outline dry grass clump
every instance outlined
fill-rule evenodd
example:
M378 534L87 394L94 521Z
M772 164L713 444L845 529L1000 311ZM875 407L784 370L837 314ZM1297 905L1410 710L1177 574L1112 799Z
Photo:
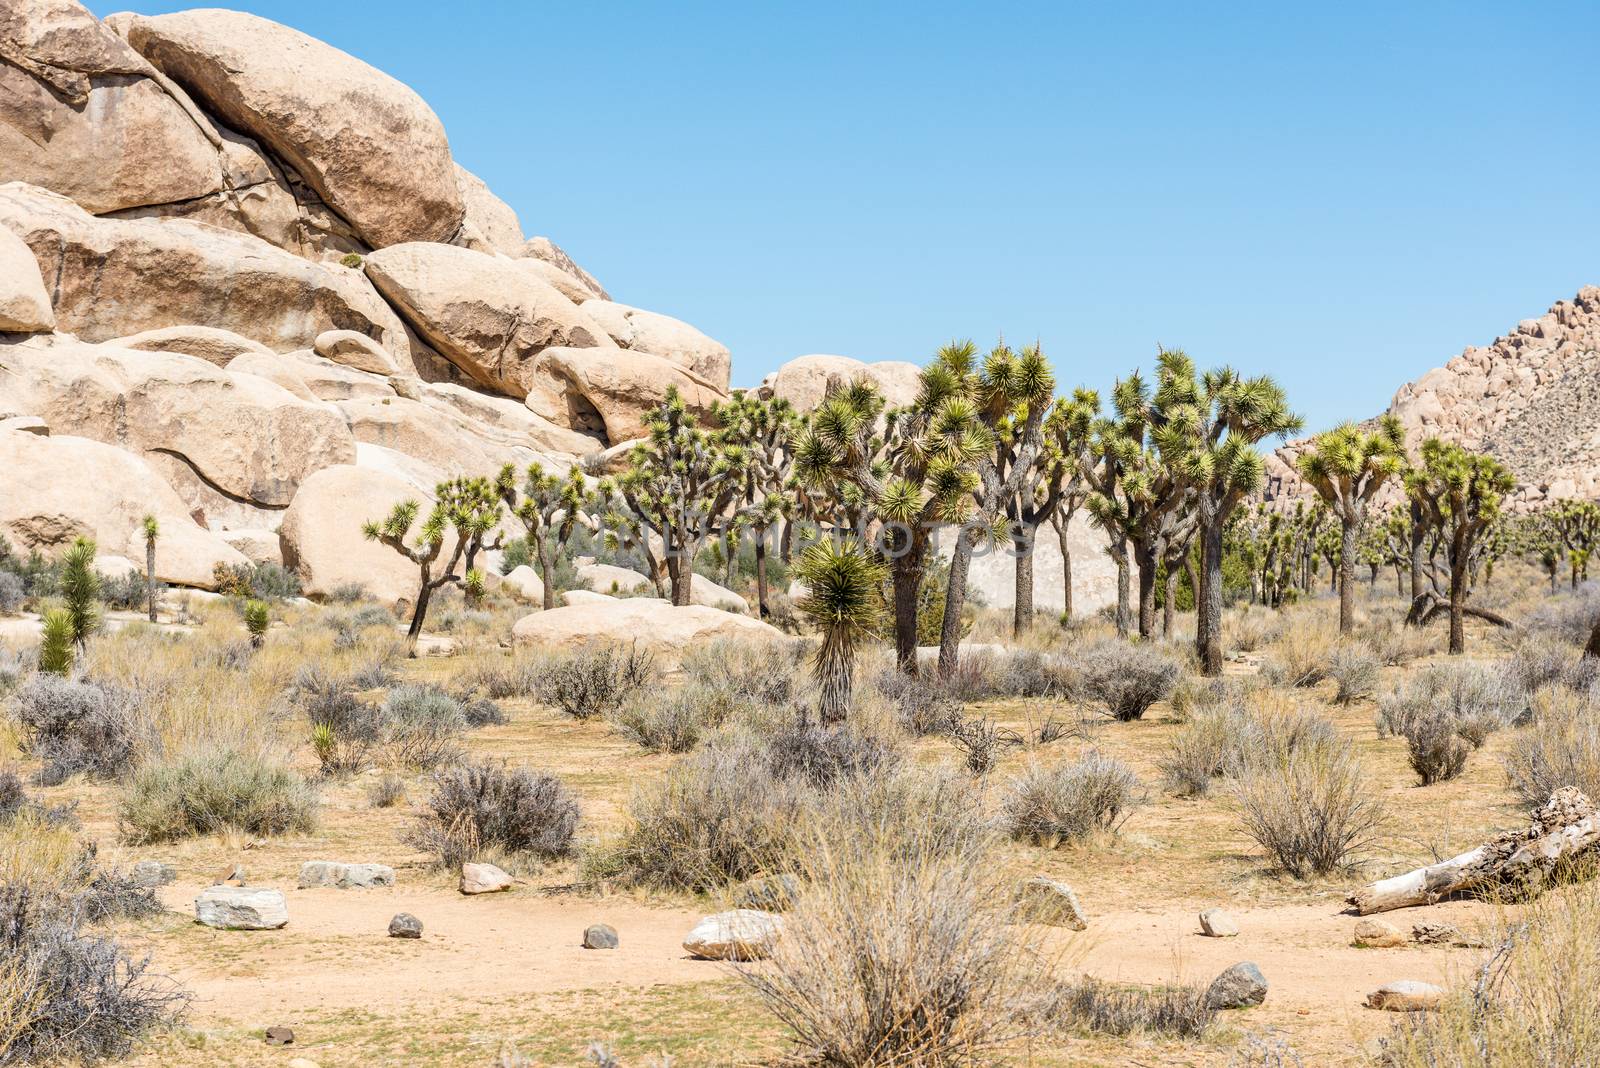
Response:
M1149 643L1138 644L1117 640L1102 640L1090 644L1080 650L1075 658L1084 697L1104 705L1107 715L1119 721L1139 720L1153 704L1169 696L1184 671L1183 663L1166 650Z
M512 769L499 764L477 763L452 767L432 776L432 794L419 807L402 840L420 850L436 854L444 867L457 871L464 864L487 856L517 860L525 858L551 859L569 854L579 815L578 801L557 777L521 768Z
M1548 686L1562 686L1579 691L1587 690L1600 681L1600 660L1583 656L1569 647L1547 636L1529 635L1516 644L1507 664L1509 678L1526 694Z
M1348 704L1358 699L1372 696L1378 687L1382 662L1378 654L1363 642L1339 642L1328 660L1328 675L1337 683L1336 703Z
M690 649L681 661L681 669L688 680L701 686L708 692L741 702L780 706L788 704L800 690L799 668L808 651L808 643L801 641L755 641L731 639L720 639Z
M1275 684L1296 687L1314 686L1328 677L1330 664L1338 641L1337 627L1326 614L1306 610L1287 613L1272 641L1263 663L1263 675Z
M385 773L368 785L366 795L369 805L374 808L389 808L397 806L407 798L407 790L405 780L393 773Z
M1378 838L1386 816L1381 802L1369 794L1369 779L1362 764L1349 748L1336 745L1303 745L1290 750L1283 758L1259 763L1241 775L1234 785L1234 797L1247 834L1272 858L1278 867L1297 878L1328 874L1347 867Z
M604 716L617 710L628 697L655 679L655 669L652 655L632 645L626 650L614 645L606 644L557 655L543 665L537 689L539 699L576 719L583 720Z
M468 727L465 709L459 700L437 687L429 685L405 685L390 690L380 709L383 742L388 758L396 764L419 770L430 770L461 758L459 740Z
M1403 1014L1383 1043L1381 1063L1391 1068L1559 1068L1600 1063L1600 1000L1594 993L1600 986L1600 942L1594 935L1600 924L1600 886L1589 880L1544 895L1513 916L1505 913L1493 925L1481 963L1449 992L1437 1012Z
M1518 733L1502 758L1510 788L1529 809L1543 803L1556 789L1574 785L1592 798L1600 796L1600 706L1586 693L1575 693L1564 689L1548 688L1536 692L1531 699L1532 724Z
M1536 634L1546 635L1574 646L1584 647L1597 620L1600 620L1600 583L1589 582L1572 591L1545 599L1529 616L1528 629Z
M1401 683L1394 691L1380 699L1376 722L1380 736L1399 735L1407 741L1409 761L1425 786L1460 775L1472 750L1480 748L1491 734L1522 719L1527 713L1528 701L1517 682L1498 666L1471 664L1436 665Z
M23 684L11 698L12 713L22 730L24 750L42 762L36 779L43 785L57 785L79 772L102 778L114 778L126 772L152 743L150 724L142 712L139 694L87 680L76 680L40 672Z
M1034 761L1007 784L1001 804L1001 822L1012 836L1052 848L1062 843L1082 841L1098 830L1116 830L1141 800L1139 778L1125 763L1091 750L1072 762L1050 767Z
M1373 650L1383 665L1400 666L1428 655L1432 650L1434 640L1424 628L1404 625L1402 614L1394 613L1375 617L1358 624L1354 637Z
M315 788L279 760L261 752L214 745L189 750L174 757L148 762L134 772L118 803L118 820L123 836L132 843L159 842L235 829L255 836L309 831L315 823L318 802Z
M617 732L652 752L682 753L693 749L708 734L727 722L741 704L726 692L696 681L663 692L655 691L637 693L620 707L608 713L606 719Z
M1282 762L1299 749L1341 745L1337 727L1323 715L1302 709L1282 695L1235 680L1221 680L1196 707L1188 722L1172 735L1163 754L1156 758L1168 790L1180 796L1205 796L1219 778L1237 777L1260 765Z
M1206 989L1202 986L1179 985L1146 987L1111 984L1089 975L1060 985L1055 993L1052 1004L1052 1015L1063 1025L1094 1033L1122 1037L1143 1034L1195 1039L1204 1038L1214 1022L1217 1011L1206 1005Z
M533 697L537 695L540 676L540 665L530 658L494 652L464 659L464 665L456 676L456 683L464 693L480 693L493 700Z
M857 778L803 816L792 835L794 864L804 887L767 962L739 968L740 978L795 1036L808 1061L854 1068L888 1065L956 1065L989 1063L999 1048L1044 1028L1039 991L1047 985L1049 966L1032 950L1025 930L1013 925L1007 889L992 858L992 837L966 815L975 807L963 788L946 779L927 779L915 773L877 782ZM923 819L930 808L951 818Z
M1282 614L1269 608L1248 605L1225 612L1223 633L1228 644L1236 652L1249 653L1258 651L1274 641L1283 623Z
M962 721L963 705L937 678L904 674L888 663L867 675L870 690L875 691L892 707L895 718L901 727L914 737L945 733Z

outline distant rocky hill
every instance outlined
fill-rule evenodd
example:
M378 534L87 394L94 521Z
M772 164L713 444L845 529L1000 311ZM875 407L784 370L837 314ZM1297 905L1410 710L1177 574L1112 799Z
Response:
M1399 389L1388 410L1402 421L1410 447L1431 435L1494 455L1511 470L1520 483L1513 504L1525 508L1547 499L1600 497L1600 287L1587 286L1572 299L1559 301L1542 316L1521 321L1515 330L1484 347L1469 347L1446 363ZM1294 471L1294 461L1305 445L1304 439L1287 443L1268 460L1268 495L1288 500L1305 491Z

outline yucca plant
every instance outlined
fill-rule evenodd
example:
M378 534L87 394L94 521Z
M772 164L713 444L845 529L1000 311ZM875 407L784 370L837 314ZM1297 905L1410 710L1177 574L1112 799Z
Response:
M95 542L80 536L71 545L64 557L60 586L60 591L70 616L73 642L80 650L89 635L99 628L101 581L93 566L97 550Z
M270 624L270 610L265 602L258 600L251 600L246 602L243 609L243 618L250 637L251 646L258 649L263 645L265 636Z
M843 721L848 715L851 703L857 644L879 618L884 569L857 545L825 539L805 549L796 570L808 591L798 607L822 631L823 639L814 660L820 691L817 715L825 726Z
M155 570L156 550L156 543L159 536L159 524L154 514L146 514L141 521L141 531L145 540L146 558L146 586L148 619L152 623L157 622L156 598L156 589L157 583Z
M44 612L42 621L43 625L38 663L39 671L64 676L70 674L74 661L73 621L70 611L64 607L53 607Z
M1401 474L1404 467L1404 432L1397 417L1386 415L1379 419L1377 429L1369 434L1349 422L1317 436L1298 462L1299 472L1328 505L1341 524L1337 551L1340 594L1340 633L1347 636L1354 627L1354 577L1361 528L1367 517L1368 504L1388 480Z

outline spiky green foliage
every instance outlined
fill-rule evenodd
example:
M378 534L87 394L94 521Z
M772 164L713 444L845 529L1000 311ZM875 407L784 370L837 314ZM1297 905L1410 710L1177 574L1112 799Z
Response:
M1069 535L1071 521L1091 493L1085 469L1090 460L1093 428L1101 406L1099 392L1079 387L1070 398L1058 402L1047 419L1045 439L1047 466L1031 497L1020 495L1011 517L1021 528L1032 530L1047 519L1056 532L1063 565L1063 620L1069 621L1073 618L1072 563ZM1027 626L1027 617L1032 611L1032 561L1019 555L1013 625L1015 631Z
M1587 565L1600 544L1600 505L1590 501L1562 500L1544 510L1544 519L1551 533L1564 551L1557 554L1564 556L1569 566L1571 584L1575 589L1579 583L1587 579Z
M39 671L65 676L70 673L75 659L75 648L73 638L73 622L71 612L63 606L47 609L43 616L41 642L38 655Z
M1179 487L1193 492L1201 550L1200 589L1197 604L1197 647L1205 674L1216 675L1222 671L1222 537L1229 518L1245 498L1260 488L1265 464L1255 445L1269 437L1298 431L1302 420L1289 409L1284 390L1269 376L1246 378L1228 366L1197 374L1193 360L1180 350L1164 350L1159 357L1158 384L1153 404L1161 417L1152 435L1157 450L1175 474Z
M270 625L270 608L264 601L251 600L246 602L243 608L243 619L253 647L260 649Z
M72 544L64 556L59 592L71 617L73 643L80 647L99 626L101 617L100 604L101 582L94 566L97 549L94 541L80 536Z
M519 492L514 465L506 464L496 478L496 490L500 498L523 525L527 533L527 543L533 549L543 587L543 609L548 610L555 608L554 562L565 549L580 521L589 491L587 480L578 465L573 465L565 476L546 473L541 464L534 462L527 467Z
M845 720L850 708L857 646L862 637L869 633L881 613L881 590L884 579L883 568L857 544L825 539L806 548L797 564L797 574L808 590L798 607L824 635L814 660L820 691L818 713L823 725Z
M502 519L501 501L495 483L486 478L459 478L437 484L436 502L412 538L412 528L419 518L420 506L416 500L399 501L384 520L370 520L362 525L363 536L388 546L419 568L419 590L407 635L413 639L420 633L432 593L447 584L465 581L465 573L473 570L474 556L486 548L485 539ZM433 572L448 538L453 542L452 551L443 569L437 575Z
M694 560L708 537L718 529L739 487L738 475L748 458L742 443L701 429L676 387L669 387L664 401L646 418L647 439L632 450L627 470L618 478L602 480L599 489L601 499L619 522L608 527L616 538L642 547L653 568L656 564L646 534L655 534L662 546L662 559L670 581L673 604L690 604ZM631 525L621 514L632 515Z
M1469 612L1470 581L1486 530L1498 519L1504 496L1515 487L1515 478L1497 461L1488 455L1473 453L1455 444L1431 437L1422 443L1420 464L1405 476L1408 495L1419 507L1423 522L1438 534L1449 570L1449 584L1445 605L1414 603L1411 614L1423 623L1447 606L1450 617L1449 651L1454 655L1464 652L1464 615ZM1432 600L1439 600L1436 582Z
M1340 578L1340 633L1349 634L1354 626L1353 580L1360 528L1365 520L1369 503L1387 481L1402 474L1405 466L1403 429L1397 417L1388 414L1379 419L1377 428L1369 433L1349 422L1317 436L1298 460L1299 472L1338 518L1340 529L1334 552L1323 554L1332 562L1337 558ZM1318 542L1319 551L1328 547Z
M725 440L739 441L744 447L745 464L738 478L740 488L736 496L737 509L728 525L730 531L746 532L753 538L756 567L758 614L763 618L769 615L767 561L772 533L796 514L800 487L794 473L794 442L802 423L789 402L781 398L763 400L743 391L736 391L731 401L714 406L713 412ZM736 543L730 543L725 550L730 563Z

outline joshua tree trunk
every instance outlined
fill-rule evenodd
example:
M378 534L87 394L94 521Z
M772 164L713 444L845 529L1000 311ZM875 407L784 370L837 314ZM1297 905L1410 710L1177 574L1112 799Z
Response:
M897 542L905 537L911 539L902 552L892 557L890 562L897 666L902 673L917 675L918 605L924 569L924 548L914 535L903 531L896 535Z
M1215 677L1222 674L1223 656L1221 628L1223 589L1222 571L1223 553L1223 524L1219 519L1203 524L1200 533L1202 548L1202 575L1203 595L1197 603L1197 641L1203 675Z
M155 540L151 538L146 538L146 578L147 612L149 622L153 623L157 622L155 560L156 551Z
M1175 566L1169 562L1166 578L1163 609L1162 632L1164 638L1170 638L1172 633L1178 584L1178 572Z
M818 653L817 672L820 685L819 706L819 719L825 727L843 722L847 718L851 703L855 654L853 641L831 629L826 635Z
M1381 565L1378 563L1369 563L1369 596L1375 594L1376 584Z
M1070 621L1073 615L1073 590L1071 557L1068 534L1070 519L1070 514L1067 519L1063 520L1057 528L1059 547L1062 560L1063 574L1063 620Z
M973 545L971 535L963 528L958 537L951 562L941 630L939 661L939 674L941 678L949 678L959 665L960 624Z
M1462 554L1457 554L1451 563L1449 599L1449 637L1448 654L1457 655L1464 653L1464 628L1467 570L1465 561L1461 558Z
M1018 524L1013 533L1015 576L1013 627L1013 636L1020 636L1031 627L1034 608L1033 596L1034 590L1034 578L1033 559L1035 540L1035 531L1025 524Z
M419 635L422 628L432 591L431 569L426 561L421 564L421 578L419 592L407 633L408 639L415 640Z
M755 540L754 551L758 606L758 618L765 619L769 616L766 559L766 545L765 530Z
M542 586L542 605L544 610L548 611L555 608L555 592L553 586L553 565L549 549L543 537L536 537L536 554L538 559Z
M1125 638L1129 635L1131 616L1130 609L1131 587L1130 569L1126 541L1120 538L1114 538L1110 543L1110 550L1117 567L1117 593L1118 599L1115 620L1117 636Z
M671 603L675 606L688 606L691 602L691 584L694 572L691 563L680 556L675 554L668 556L667 565L671 588Z
M1155 596L1157 569L1155 553L1149 547L1136 543L1134 547L1134 555L1138 570L1139 592L1139 615L1138 620L1139 634L1142 639L1148 639L1153 634L1154 624Z
M1584 651L1585 658L1600 658L1600 620L1598 620L1592 630Z
M1423 510L1420 502L1412 501L1410 512L1411 530L1410 585L1411 599L1414 604L1423 596L1424 590L1424 546L1426 538Z
M1354 629L1354 591L1357 544L1359 533L1358 523L1353 517L1344 520L1341 535L1341 551L1337 579L1340 599L1339 630L1341 635L1349 635Z

